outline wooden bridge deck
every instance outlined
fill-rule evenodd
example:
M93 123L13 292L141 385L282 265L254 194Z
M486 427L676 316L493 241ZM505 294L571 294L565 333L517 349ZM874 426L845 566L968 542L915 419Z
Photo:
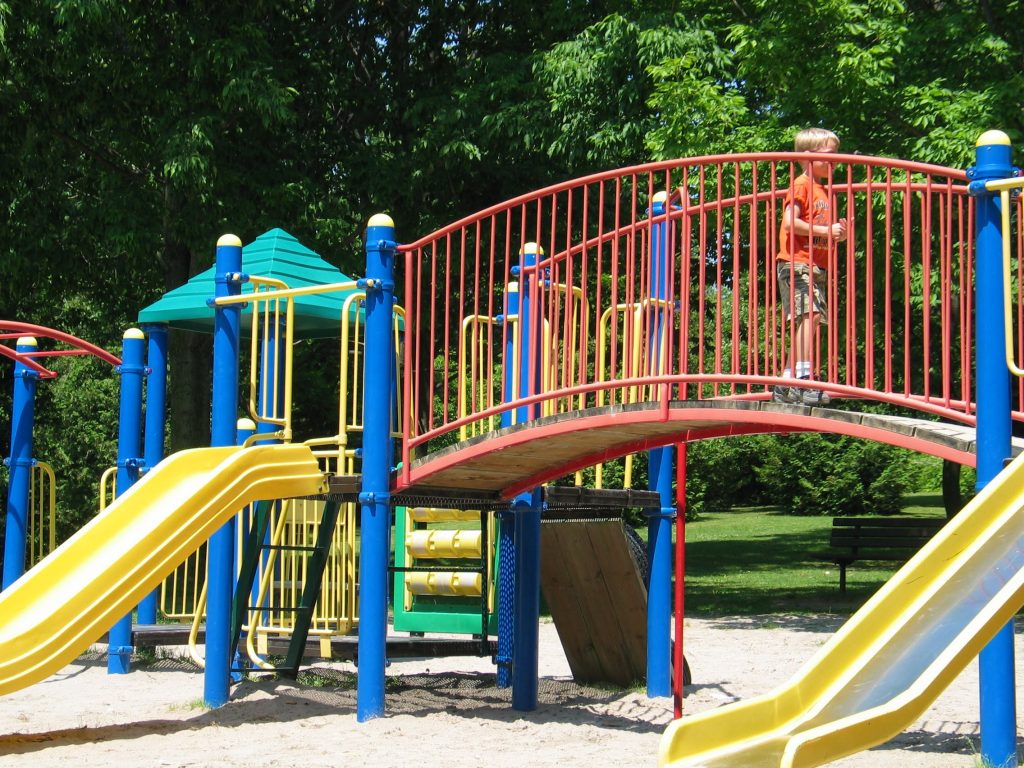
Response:
M433 489L507 498L579 469L626 454L685 441L744 434L816 431L870 439L973 466L975 462L975 429L970 426L913 418L825 408L812 408L758 401L703 400L669 402L667 409L656 403L608 406L560 414L497 430L453 445L411 462L408 477L396 474L395 491L406 492ZM1014 454L1022 448L1015 443Z

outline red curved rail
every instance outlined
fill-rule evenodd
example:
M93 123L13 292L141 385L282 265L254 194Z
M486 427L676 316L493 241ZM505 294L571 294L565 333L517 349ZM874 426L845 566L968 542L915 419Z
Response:
M565 182L491 207L399 248L405 262L399 278L407 317L402 378L404 467L461 428L484 433L496 418L527 408L532 417L616 403L713 399L766 399L781 377L795 328L782 317L774 266L785 196L806 155L790 153L720 155L640 165ZM828 186L837 212L848 219L850 237L836 247L828 273L828 314L817 338L817 387L835 396L881 402L968 424L973 424L973 206L962 170L885 158L836 154ZM512 270L523 244L533 241L545 250L530 278L531 325L545 331L523 340L519 320L507 314L506 298L524 278ZM526 346L540 383L509 398L502 396L515 372L504 360L509 343ZM665 230L667 260L663 270L652 261L652 232ZM667 214L651 217L648 206L660 191L673 201ZM1024 420L1024 392L1017 388L1013 417ZM652 287L661 277L666 287L661 295Z
M0 320L0 340L5 341L27 336L51 339L68 346L49 350L39 350L27 353L19 351L5 343L0 343L0 355L21 363L38 374L41 379L55 379L58 374L37 362L38 358L91 355L114 366L119 366L121 362L120 358L97 346L65 332L38 325L16 321Z

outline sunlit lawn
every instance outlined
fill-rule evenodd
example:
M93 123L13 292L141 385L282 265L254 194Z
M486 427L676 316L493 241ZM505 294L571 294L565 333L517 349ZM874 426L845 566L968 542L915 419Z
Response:
M855 610L891 576L900 564L859 562L847 567L847 595L840 595L838 566L814 557L826 551L831 525L831 517L796 517L763 507L705 514L701 520L687 524L685 613L689 615L730 615L787 612L825 612L847 614ZM944 517L939 496L919 495L909 499L904 515Z

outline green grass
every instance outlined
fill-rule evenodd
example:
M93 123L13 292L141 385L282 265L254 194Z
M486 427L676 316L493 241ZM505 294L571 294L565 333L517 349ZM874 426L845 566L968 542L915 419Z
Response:
M894 573L900 564L859 562L847 567L847 594L841 595L838 588L839 575L837 565L813 558L814 554L826 552L831 526L831 517L805 517L788 515L772 509L752 508L705 514L699 521L687 523L685 612L689 615L743 615L773 613L825 613L848 614L854 611ZM930 495L915 495L905 504L904 515L944 517L940 499Z

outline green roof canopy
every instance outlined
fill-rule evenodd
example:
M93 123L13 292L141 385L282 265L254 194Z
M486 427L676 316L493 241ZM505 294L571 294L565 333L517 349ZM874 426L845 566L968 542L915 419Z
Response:
M353 280L283 230L275 228L258 237L242 249L242 271L247 274L281 280L290 288L345 282ZM162 298L140 311L138 317L139 323L164 323L173 328L210 333L214 330L214 309L206 303L215 295L215 266L189 279L187 283L166 293ZM343 303L353 290L295 297L295 338L335 338L340 336L340 321ZM244 304L242 312L242 334L248 336L251 324L252 307ZM249 283L243 283L242 293L251 293L254 287ZM359 311L358 302L352 305L353 311Z

